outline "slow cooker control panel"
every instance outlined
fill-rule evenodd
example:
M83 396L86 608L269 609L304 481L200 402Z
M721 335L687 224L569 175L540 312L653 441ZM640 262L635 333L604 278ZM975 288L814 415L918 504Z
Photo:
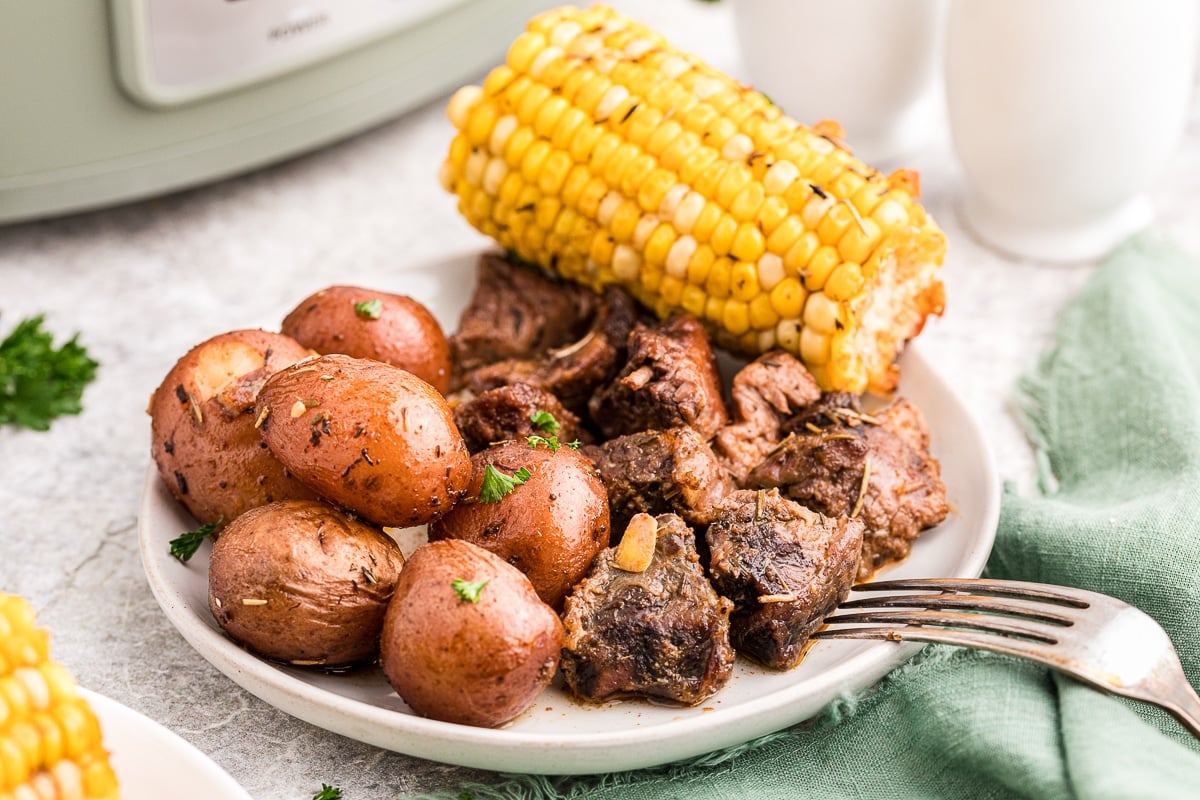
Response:
M285 74L413 24L468 0L185 0L110 0L120 76L127 91L140 102L159 107L189 103Z

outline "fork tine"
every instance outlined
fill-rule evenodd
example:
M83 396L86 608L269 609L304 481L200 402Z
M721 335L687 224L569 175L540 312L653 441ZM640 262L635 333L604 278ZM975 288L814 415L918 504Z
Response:
M971 647L1021 657L1057 668L1079 677L1069 666L1054 660L1047 651L1045 645L1026 640L958 629L882 626L829 629L822 629L813 634L814 639L859 639L937 643Z
M880 623L894 625L934 626L946 628L967 629L1011 636L1019 636L1050 644L1056 644L1059 638L1054 635L1055 628L1040 622L1014 617L1007 617L968 612L916 610L881 610L845 614L839 613L825 619L827 625L847 623Z
M932 609L966 609L1025 617L1064 626L1074 625L1073 617L1053 611L1054 606L1048 606L1043 602L983 595L933 594L910 594L855 598L841 603L838 609L877 607L908 607Z
M1023 581L993 581L985 579L902 579L865 583L854 586L853 590L858 592L907 590L972 592L978 594L992 594L1002 596L1044 600L1078 608L1087 608L1090 604L1083 591Z

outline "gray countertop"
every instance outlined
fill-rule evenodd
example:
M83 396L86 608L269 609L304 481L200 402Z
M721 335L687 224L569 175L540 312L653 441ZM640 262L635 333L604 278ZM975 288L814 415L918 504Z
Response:
M49 433L0 429L0 590L27 596L53 634L53 652L83 683L165 724L204 751L260 800L309 798L324 782L342 787L348 800L388 797L493 779L486 773L423 761L343 738L294 719L242 690L211 666L174 631L150 593L137 551L137 508L149 460L147 398L179 355L204 338L235 327L276 327L283 314L310 291L338 282L403 291L405 268L438 255L483 247L486 243L461 220L435 176L451 134L440 101L366 134L300 159L227 182L131 206L0 229L0 332L28 315L46 311L48 327L65 336L75 331L101 364L99 377L86 393L84 414L58 420ZM943 133L907 163L920 171L925 204L947 232L951 247L944 271L948 298L946 315L929 323L919 344L985 424L1003 477L1029 487L1033 459L1009 406L1014 381L1048 343L1059 308L1090 275L1093 265L1053 266L1007 259L981 246L964 230L954 209L962 181ZM1196 251L1200 248L1200 117L1193 112L1184 142L1151 193L1158 209L1157 223ZM678 0L637 12L679 44L735 71L739 69L723 7Z

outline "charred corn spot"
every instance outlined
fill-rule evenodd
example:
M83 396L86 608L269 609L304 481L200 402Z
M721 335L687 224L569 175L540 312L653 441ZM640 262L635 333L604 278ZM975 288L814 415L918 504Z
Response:
M35 625L32 609L22 598L0 593L0 649L6 669L0 676L0 796L45 800L51 798L85 798L89 800L114 800L118 796L116 778L110 766L96 717L78 693L73 679L65 669L49 660L48 635Z
M776 345L803 357L825 389L891 389L897 377L893 362L903 343L919 331L927 314L942 312L943 290L936 273L944 256L944 237L915 200L919 187L915 172L900 170L886 177L854 158L840 143L843 133L834 123L804 128L758 93L671 47L660 35L602 5L582 10L561 7L536 17L511 45L506 60L477 87L466 87L452 96L446 111L457 132L439 176L471 223L523 257L597 289L612 282L627 286L644 305L662 315L685 311L704 318L720 344L753 352Z

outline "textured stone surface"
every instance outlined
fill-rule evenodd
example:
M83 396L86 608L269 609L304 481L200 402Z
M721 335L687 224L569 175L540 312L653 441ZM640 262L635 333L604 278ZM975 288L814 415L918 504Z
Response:
M64 335L76 330L103 367L85 397L86 413L58 421L49 434L0 429L0 589L28 596L54 635L54 653L87 685L162 722L207 753L261 800L310 798L323 782L342 786L348 800L391 797L491 776L388 752L313 728L247 694L210 666L172 629L149 592L136 549L136 516L141 485L149 461L147 397L178 356L204 337L238 327L275 327L286 311L309 291L336 282L404 290L404 267L430 257L480 248L485 242L462 222L435 177L451 132L439 102L349 141L286 164L224 183L123 208L0 229L0 331L27 315L44 311L50 328ZM920 345L984 422L1004 478L1029 487L1032 459L1009 406L1013 381L1047 343L1058 310L1090 274L1091 265L1055 267L1006 259L980 246L962 228L954 209L961 182L944 134L907 164L920 170L926 205L948 233L951 249L944 273L950 302L945 318L929 323ZM726 5L674 0L638 12L680 44L737 73L739 68ZM1200 117L1193 113L1186 140L1154 191L1161 226L1200 251Z

